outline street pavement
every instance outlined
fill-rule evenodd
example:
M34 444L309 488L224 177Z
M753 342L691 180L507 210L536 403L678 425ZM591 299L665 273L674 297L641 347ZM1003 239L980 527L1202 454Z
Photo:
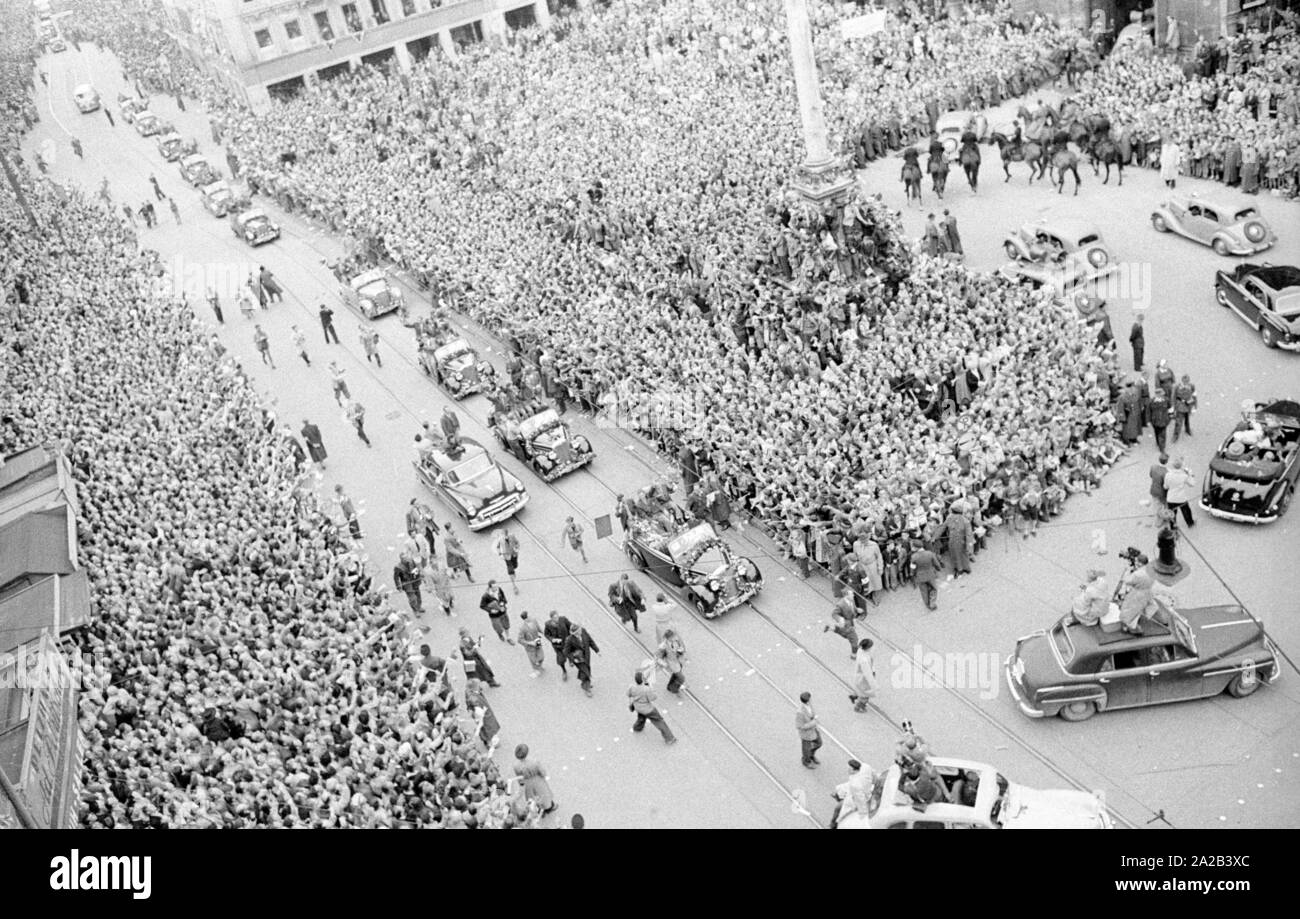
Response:
M587 627L602 650L594 660L595 695L586 699L573 679L562 683L550 658L543 676L532 680L522 649L497 643L477 601L489 576L504 580L504 566L490 549L492 535L454 526L469 550L476 581L457 583L455 617L424 615L424 640L445 656L462 624L479 634L503 685L488 697L502 725L501 761L521 741L549 768L563 823L577 811L594 827L809 827L827 822L850 755L878 769L887 766L903 720L910 719L938 753L989 762L1014 781L1035 787L1099 789L1121 826L1300 826L1300 692L1294 671L1247 700L1227 697L1098 715L1084 724L1025 719L1006 690L998 666L1021 635L1050 625L1066 610L1085 568L1121 573L1117 551L1130 544L1155 554L1146 470L1156 453L1149 434L1091 496L1077 496L1030 541L996 532L969 577L941 583L937 612L928 612L910 588L886 595L860 631L875 638L882 689L871 711L855 715L846 696L853 672L842 637L823 633L831 596L824 577L803 581L773 544L752 527L726 534L738 551L756 560L768 582L756 601L708 624L683 607L675 618L689 650L688 687L679 699L662 692L659 703L681 743L667 749L654 731L633 734L624 694L633 670L653 655L653 626L647 614L640 635L621 625L605 600L606 586L631 567L615 538L595 541L595 518L612 513L615 493L629 493L670 469L636 436L570 412L568 421L594 443L593 464L548 486L503 451L496 458L525 482L532 502L510 526L521 542L520 596L510 595L512 624L521 609L543 618L552 608ZM180 226L161 203L158 228L139 233L173 271L244 272L265 264L286 288L286 300L254 315L270 337L276 370L261 364L253 345L253 325L224 297L225 325L217 326L205 303L190 300L295 432L306 418L320 425L330 457L317 485L326 498L341 483L360 507L365 550L377 581L389 584L411 498L429 501L442 523L454 517L414 476L412 443L421 421L435 421L450 400L418 369L413 335L392 316L378 321L384 367L367 364L358 336L359 318L343 305L324 261L343 254L345 243L321 228L259 200L283 227L283 238L253 251L201 208L198 195L131 126L75 110L72 86L92 81L112 110L124 83L114 57L91 46L40 59L50 87L36 86L41 120L26 141L26 154L44 150L52 177L94 193L106 177L118 206L152 200L151 172L180 207ZM906 206L893 157L873 164L858 176L863 185L903 212L907 230L919 236L926 214L942 203L957 217L970 266L990 271L1002 264L1002 234L1045 213L1075 216L1096 222L1117 258L1151 281L1146 319L1148 366L1166 357L1177 374L1190 373L1201 399L1192 437L1176 445L1199 477L1247 398L1300 397L1300 356L1265 349L1252 330L1213 302L1213 272L1234 262L1180 237L1154 232L1148 215L1165 190L1154 172L1129 170L1122 188L1102 186L1086 167L1078 197L1028 183L1021 163L1004 184L995 149L986 147L980 193L973 196L958 170L950 176L946 201L937 202L926 179L923 206ZM1300 649L1299 608L1284 559L1295 555L1300 518L1295 510L1276 525L1251 529L1201 515L1179 548L1191 572L1176 588L1182 607L1238 601L1263 621L1283 651ZM158 96L150 103L223 172L227 167L203 113ZM827 738L818 771L801 767L793 713L802 690L812 691ZM1300 264L1297 206L1263 194L1256 201L1281 238L1269 261ZM332 397L328 363L343 365L352 394L366 409L370 448L360 441ZM486 400L477 396L455 405L467 435L491 446ZM1110 299L1114 329L1128 368L1127 332L1142 289ZM563 543L560 530L570 514L587 529L587 565ZM503 345L465 319L466 337L501 368ZM342 344L324 344L316 312L322 301L331 305ZM936 681L921 674L936 652L959 665ZM293 352L290 324L307 333L310 368ZM417 313L427 308L427 296L407 288ZM633 572L649 598L661 588ZM72 154L70 136L82 140L85 161ZM1179 184L1216 192L1210 184L1181 179Z

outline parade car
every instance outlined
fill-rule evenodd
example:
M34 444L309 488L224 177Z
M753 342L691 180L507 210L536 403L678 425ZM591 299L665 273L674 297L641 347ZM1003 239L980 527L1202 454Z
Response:
M100 108L101 102L99 93L89 84L79 84L73 91L74 101L80 113L92 113Z
M174 131L160 136L157 141L157 148L159 152L167 162L176 162L185 157L195 154L198 148L197 142L192 139L187 140Z
M1011 783L990 765L962 759L930 756L927 760L942 781L948 797L956 797L959 787L976 787L973 805L937 801L921 808L902 790L903 774L900 766L895 762L876 781L867 804L867 814L847 808L836 822L836 829L1111 829L1113 824L1101 793L1076 790L1037 790Z
M346 283L340 283L341 296L346 305L355 310L369 320L400 309L404 302L404 293L383 269L376 268L361 273L353 277Z
M1300 352L1300 268L1288 266L1261 265L1243 263L1230 272L1216 271L1216 299L1219 304L1232 310L1257 331L1266 346Z
M133 123L139 115L148 111L148 104L146 100L128 96L124 94L119 94L118 98L120 117L128 123Z
M457 338L436 348L421 365L452 398L458 400L474 393L482 392L495 376L496 370L490 362L480 359L476 351L462 338Z
M624 550L634 565L667 585L683 589L685 600L705 618L714 618L751 600L763 586L763 578L756 564L750 559L737 556L726 542L719 538L709 522L678 524L686 518L684 513L674 507L669 526L657 526L654 519L637 519L625 538Z
M960 147L962 136L968 132L972 133L978 141L982 142L988 139L989 129L987 118L981 114L963 110L944 113L936 121L935 132L950 157L955 157Z
M1038 286L1047 285L1059 291L1064 291L1115 272L1116 268L1107 245L1095 227L1083 221L1065 218L1055 219L1046 218L1024 226L1004 238L1004 250L1011 261L999 270L999 274L1011 280L1023 280Z
M547 409L520 421L518 440L508 436L503 418L493 415L492 429L501 444L515 457L532 468L544 481L550 482L591 462L595 454L588 438L581 435L573 435L554 409Z
M66 51L67 45L64 39L60 36L56 36L49 41L48 47L50 52L55 53Z
M242 239L249 245L254 247L279 238L281 231L279 226L271 221L268 215L261 208L252 208L232 214L230 222L234 234Z
M204 156L192 153L178 159L178 169L182 178L191 185L198 188L211 184L221 178Z
M1213 516L1238 522L1257 524L1272 523L1284 514L1294 495L1300 475L1300 403L1289 400L1251 405L1243 414L1243 419L1226 438L1211 461L1204 480L1200 506Z
M1253 204L1245 201L1236 202L1204 198L1194 194L1170 195L1152 214L1151 218L1154 229L1161 232L1174 232L1212 247L1218 256L1249 255L1269 249L1276 241L1275 235Z
M471 531L481 530L515 515L528 503L529 497L521 482L492 459L491 454L480 444L468 438L461 438L453 445L446 445L428 451L423 458L414 463L419 478L428 488L437 494L464 520Z
M155 114L146 110L138 113L134 118L133 123L135 128L140 135L146 137L152 136L162 133L166 133L170 130L170 126Z
M1108 631L1100 625L1082 625L1067 615L1049 630L1040 630L1020 638L1004 666L1004 676L1013 697L1024 714L1033 718L1059 715L1065 721L1082 721L1099 712L1216 696L1226 691L1239 699L1280 677L1280 656L1259 622L1235 604L1177 610L1165 607L1166 625L1152 619L1141 619L1141 632Z
M224 180L218 180L202 187L201 192L201 199L204 208L215 217L220 218L248 208L251 204L246 197L236 194L235 190Z

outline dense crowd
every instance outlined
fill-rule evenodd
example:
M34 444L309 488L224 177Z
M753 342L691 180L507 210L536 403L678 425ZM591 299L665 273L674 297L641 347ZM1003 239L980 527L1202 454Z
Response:
M186 305L164 298L146 281L157 272L156 255L138 249L132 232L79 194L24 177L25 193L44 230L34 235L7 190L0 192L0 276L5 296L0 331L0 454L44 442L66 455L78 486L80 554L94 586L80 711L86 746L81 814L85 826L502 826L533 822L537 811L508 789L468 707L458 704L440 661L412 655L410 625L380 598L354 546L303 484L296 445L214 337L210 342Z
M1163 144L1176 144L1183 174L1218 180L1249 193L1273 188L1291 197L1300 196L1300 38L1291 27L1282 27L1269 34L1252 30L1214 43L1199 41L1183 67L1170 57L1154 55L1141 46L1115 51L1100 67L1082 77L1075 101L1083 111L1104 113L1109 119L1113 130L1129 144L1139 165L1157 166Z

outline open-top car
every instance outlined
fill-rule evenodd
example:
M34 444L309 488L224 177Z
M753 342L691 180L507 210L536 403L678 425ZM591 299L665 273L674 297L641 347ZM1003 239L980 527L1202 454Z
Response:
M155 114L146 110L138 113L134 118L133 125L140 135L146 137L167 133L172 130L172 126Z
M1238 522L1260 524L1273 522L1284 514L1294 495L1300 475L1300 403L1288 399L1269 403L1258 403L1243 413L1243 419L1225 439L1210 463L1204 481L1200 506L1213 516Z
M1112 820L1099 793L1077 790L1038 790L1011 783L990 765L964 759L930 756L926 761L943 784L943 795L951 800L919 805L903 790L903 769L896 763L878 777L866 803L866 814L849 807L844 809L836 822L836 829L967 829L971 828L1016 829L1111 829Z
M368 319L374 319L400 309L404 302L404 294L388 273L378 267L356 275L346 282L340 282L340 294L346 305L355 310Z
M1144 618L1140 621L1140 634L1077 622L1070 614L1050 628L1020 638L1004 666L1005 681L1022 712L1031 718L1058 716L1068 721L1081 721L1099 712L1216 696L1226 691L1237 698L1253 694L1261 684L1275 681L1280 675L1280 659L1261 623L1234 604L1181 610L1165 609L1166 623Z
M453 398L458 400L472 394L482 392L495 377L496 371L491 363L482 359L464 338L456 338L434 349L421 363L427 373Z
M436 493L464 520L471 531L481 530L515 515L527 504L529 497L520 481L493 460L488 450L477 442L467 438L459 438L456 442L429 449L414 464L418 476L427 487Z
M76 86L73 92L74 101L79 111L84 114L93 112L99 109L101 102L99 93L89 84L81 84Z
M201 188L214 182L221 178L205 157L199 154L192 153L178 158L178 167L181 177L191 185L197 188Z
M1179 194L1170 196L1153 211L1151 218L1153 227L1160 232L1174 232L1212 247L1220 256L1237 255L1250 255L1270 248L1276 241L1276 237L1260 213L1250 202L1205 198L1195 194Z
M555 410L548 408L521 420L508 415L493 414L491 421L493 432L504 447L515 457L529 466L546 482L550 482L589 463L595 456L589 439L582 435L574 435Z
M1244 263L1229 271L1216 272L1216 299L1219 304L1230 309L1258 332L1266 346L1300 352L1300 267L1264 265Z
M1115 271L1116 266L1107 245L1095 227L1083 221L1067 218L1045 218L1036 222L1027 224L1004 238L1004 250L1011 261L998 270L1000 275L1012 280L1023 280L1038 286L1047 285L1058 291L1064 292L1087 282L1099 279Z
M148 104L146 100L124 94L119 94L118 99L120 117L128 123L133 123L139 115L148 111Z
M60 53L67 50L67 45L64 39L60 36L56 34L48 43L48 48L51 53Z
M668 501L658 503L653 511L644 514L634 506L623 548L634 565L668 586L682 589L685 601L705 618L714 618L751 600L763 586L762 573L751 559L737 556L726 542L719 537L710 523L689 521L685 512Z
M201 187L201 199L204 208L215 217L221 218L233 213L244 210L251 206L250 200L245 196L239 194L223 179Z
M271 221L270 217L261 208L251 208L243 211L233 213L230 222L234 234L242 239L249 245L254 247L279 238L281 232L279 226Z
M179 133L173 131L159 137L157 141L157 149L166 162L176 162L186 157L194 155L198 149L196 140L183 138Z

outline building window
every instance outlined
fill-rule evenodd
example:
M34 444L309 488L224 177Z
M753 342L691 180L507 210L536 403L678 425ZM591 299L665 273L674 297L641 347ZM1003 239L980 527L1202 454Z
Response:
M327 11L321 11L314 14L314 19L318 29L320 36L323 41L330 41L334 39L334 36Z
M361 20L354 3L344 3L341 8L348 30L354 33L359 33L364 29Z
M370 0L371 9L373 14L376 25L382 25L388 22L390 19L386 6L385 0Z
M404 17L409 17L415 15L416 9L415 0L401 0L402 13Z
M476 20L450 30L450 35L455 45L459 47L463 47L483 40L481 21Z
M272 46L272 39L269 29L259 29L254 31L254 36L259 48L264 49Z
M291 40L302 38L300 23L297 19L286 20L284 24L286 35Z
M536 25L536 17L533 5L529 5L507 11L504 16L507 26L512 30L531 27Z

